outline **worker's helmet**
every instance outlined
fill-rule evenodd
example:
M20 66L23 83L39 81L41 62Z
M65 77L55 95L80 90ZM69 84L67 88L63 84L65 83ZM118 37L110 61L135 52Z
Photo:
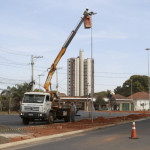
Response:
M88 10L88 7L86 7L86 10Z

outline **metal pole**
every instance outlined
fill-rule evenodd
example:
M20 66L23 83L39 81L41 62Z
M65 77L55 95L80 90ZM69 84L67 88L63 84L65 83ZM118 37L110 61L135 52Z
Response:
M92 28L92 24L91 27L91 120L93 124L93 64L92 66L93 62L93 36L92 31L93 33ZM92 21L92 15L91 17L91 23Z
M111 92L110 90L109 99L109 115L111 115Z
M31 78L32 86L32 91L34 91L34 62L33 58L34 58L32 54L31 59L31 68L32 74Z
M94 73L92 72L94 72L93 67L93 62L94 64L93 57L93 25L91 25L91 120L93 124L93 99L94 85L93 80L94 78L93 77ZM98 13L91 12L91 24L92 22L92 16Z
M42 75L39 75L39 92L40 90L40 76Z
M88 102L89 90L88 89L89 83L87 83L87 101L86 110L88 111L89 110L88 107Z
M144 50L147 50L148 63L148 82L149 94L149 113L150 111L150 83L149 70L149 52L150 48L148 48Z
M56 84L57 94L58 96L58 73L56 68Z
M131 100L132 98L132 78L131 80Z
M11 112L11 92L9 95L9 103L8 114L12 113Z
M133 109L135 109L134 101L132 95L132 79L130 80L131 82L131 99L133 103ZM132 112L132 109L131 110Z
M87 104L86 109L88 112L88 94L87 97Z
M40 82L40 77L45 75L41 74L37 76L39 76L39 92L40 90L41 85Z

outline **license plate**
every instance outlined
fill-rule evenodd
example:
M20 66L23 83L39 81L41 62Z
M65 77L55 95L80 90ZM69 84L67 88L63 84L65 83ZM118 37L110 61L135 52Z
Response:
M33 114L28 114L28 116L33 116Z
M67 111L63 111L63 116L67 116Z

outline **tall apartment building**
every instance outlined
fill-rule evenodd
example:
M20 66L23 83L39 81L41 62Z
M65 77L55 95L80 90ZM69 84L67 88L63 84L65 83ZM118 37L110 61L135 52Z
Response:
M80 50L79 57L75 58L69 58L67 61L67 95L70 96L86 96L90 94L91 92L91 85L94 93L94 60L91 61L91 58L84 59L84 51ZM92 79L91 76L91 67L92 69Z
M84 60L84 75L85 73L84 80L84 96L86 96L90 94L91 92L91 88L92 86L92 91L94 94L94 60L90 58L88 58ZM91 70L92 68L92 72Z

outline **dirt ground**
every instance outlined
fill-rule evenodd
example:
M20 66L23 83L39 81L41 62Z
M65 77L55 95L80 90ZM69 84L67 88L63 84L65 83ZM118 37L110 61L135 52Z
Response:
M136 119L145 118L150 116L150 114L143 112L144 113L136 114L132 114L127 116L111 118L107 118L99 117L94 119L92 124L91 120L87 119L82 120L78 121L71 123L73 122L63 123L58 123L47 125L34 126L19 128L19 130L22 130L26 132L22 134L24 136L20 136L9 138L8 138L6 142L12 142L17 141L34 138L38 137L52 135L67 132L90 128L103 126L105 125L118 123L127 121L131 121Z

